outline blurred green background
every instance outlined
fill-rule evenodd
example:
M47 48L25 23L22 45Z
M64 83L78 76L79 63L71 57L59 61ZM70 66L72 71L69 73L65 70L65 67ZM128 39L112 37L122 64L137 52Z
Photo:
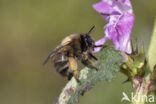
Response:
M96 26L93 36L97 40L103 37L103 27L106 22L102 18L92 7L92 4L96 3L101 0L0 0L0 104L53 104L56 100L65 84L68 83L66 79L61 77L53 68L50 62L44 67L42 63L50 52L58 45L63 38L69 34L73 33L77 33L86 32L94 25ZM129 102L125 102L121 103L122 93L123 91L129 94L129 97L132 90L130 83L122 84L122 83L126 78L125 76L119 73L112 83L105 82L97 84L92 90L88 92L82 97L80 97L80 104L129 104ZM155 15L156 17L156 0L131 0L133 5L134 10L136 17L136 21L134 29L132 35L134 37L138 37L139 44L144 44L147 50L152 31Z

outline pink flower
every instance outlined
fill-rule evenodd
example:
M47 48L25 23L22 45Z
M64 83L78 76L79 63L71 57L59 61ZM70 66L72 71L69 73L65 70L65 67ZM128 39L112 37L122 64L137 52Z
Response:
M131 52L131 34L134 24L135 20L135 16L133 12L132 7L130 0L102 0L102 1L98 3L93 5L94 9L102 15L104 19L108 22L106 26L105 27L105 37L96 42L95 45L102 45L108 40L112 40L114 44L116 49L130 54ZM95 48L94 51L97 52L102 48Z

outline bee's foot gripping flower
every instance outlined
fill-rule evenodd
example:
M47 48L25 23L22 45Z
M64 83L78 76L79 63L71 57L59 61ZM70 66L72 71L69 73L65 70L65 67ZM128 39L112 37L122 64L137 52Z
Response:
M102 45L108 40L112 40L115 45L115 47L116 49L130 54L131 52L131 43L130 39L132 30L134 25L135 19L134 12L133 14L132 6L130 0L102 0L102 1L98 3L93 5L94 9L102 15L104 19L108 22L106 26L105 27L105 37L96 42L95 45ZM96 47L94 51L97 52L101 49Z

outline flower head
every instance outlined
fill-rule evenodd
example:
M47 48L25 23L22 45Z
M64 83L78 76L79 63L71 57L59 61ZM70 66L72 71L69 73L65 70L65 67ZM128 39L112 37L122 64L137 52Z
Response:
M135 19L134 12L133 14L132 6L130 0L102 0L102 1L98 3L93 5L94 9L102 15L103 17L108 23L105 27L105 37L101 39L94 44L98 45L102 45L108 40L112 40L115 45L115 48L124 52L131 53L131 43L130 45L131 40L130 39L132 30L134 25ZM97 52L101 49L99 48L95 48L95 52Z

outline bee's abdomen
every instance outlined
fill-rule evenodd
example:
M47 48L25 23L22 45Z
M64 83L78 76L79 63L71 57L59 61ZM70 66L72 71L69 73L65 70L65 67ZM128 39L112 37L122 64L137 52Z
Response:
M60 54L61 55L57 55L53 61L54 65L55 68L57 72L61 74L63 76L68 76L71 72L70 73L69 62L68 57L64 55Z

